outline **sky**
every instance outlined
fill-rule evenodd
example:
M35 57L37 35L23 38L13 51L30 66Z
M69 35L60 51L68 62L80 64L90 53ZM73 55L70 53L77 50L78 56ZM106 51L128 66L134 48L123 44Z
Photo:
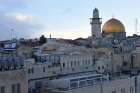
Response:
M89 18L93 17L92 16L92 13L94 8L98 8L100 13L100 17L102 18L102 25L108 20L113 17L120 20L124 25L126 30L127 35L131 35L135 33L136 33L135 28L135 20L138 19L138 23L137 27L138 31L140 30L139 21L140 17L140 13L139 11L140 7L139 2L140 4L140 0L0 0L0 40L10 39L14 37L15 38L37 38L41 36L39 35L44 35L49 38L50 33L53 38L69 38L74 39L79 37L83 37L83 38L87 37L91 35L91 27L89 23Z

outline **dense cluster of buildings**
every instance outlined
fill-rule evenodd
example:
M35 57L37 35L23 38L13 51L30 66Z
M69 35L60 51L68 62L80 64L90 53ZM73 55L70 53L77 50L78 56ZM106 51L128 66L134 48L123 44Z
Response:
M132 36L126 36L125 27L118 19L112 18L105 23L101 30L101 24L102 24L98 9L96 7L93 11L93 16L90 22L92 35L86 39L80 38L73 40L51 38L47 38L47 42L41 45L39 44L37 39L33 40L23 40L25 39L10 41L0 42L0 93L139 93L140 91L140 74L139 76L140 70L140 36L136 35Z

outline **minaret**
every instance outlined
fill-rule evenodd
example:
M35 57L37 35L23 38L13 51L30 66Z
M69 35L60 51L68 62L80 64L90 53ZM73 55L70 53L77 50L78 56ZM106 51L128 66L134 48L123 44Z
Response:
M93 11L93 17L89 19L92 21L90 21L92 34L92 39L97 39L102 37L101 32L101 23L102 25L101 18L99 16L99 12L97 8L96 7Z

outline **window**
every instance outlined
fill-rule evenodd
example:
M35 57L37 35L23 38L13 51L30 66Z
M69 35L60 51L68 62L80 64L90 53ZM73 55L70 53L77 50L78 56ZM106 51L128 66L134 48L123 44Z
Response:
M5 87L3 85L0 89L0 93L5 93Z
M31 72L34 73L34 68L31 68Z
M74 65L76 68L76 61L74 61Z
M81 64L79 63L81 62L77 61L78 62L78 66Z
M86 85L86 81L80 81L79 83L79 87L87 86Z
M12 93L16 93L15 90L15 84L13 84L12 87Z
M107 67L108 69L108 64L106 65Z
M102 66L102 69L104 69L104 66Z
M87 80L87 84L89 85L93 85L94 83L94 81L92 80Z
M28 71L29 75L31 73L29 68Z
M133 91L133 87L130 87L130 93L133 93L134 89Z
M28 71L29 75L31 73L34 73L34 69L33 68L29 68Z
M62 67L65 67L65 63L62 63Z
M85 60L85 65L87 65L87 60Z
M45 67L43 67L43 72L45 72Z
M77 88L78 87L78 83L76 82L71 82L70 84L70 88Z
M125 88L123 88L122 90L121 88L121 93L125 93Z
M19 83L17 85L17 93L21 93L20 90L21 92L21 87Z
M98 67L98 70L100 70L100 67Z
M73 62L71 60L71 67L73 67Z
M12 93L21 93L21 87L19 83L15 84L12 84Z
M116 93L116 91L112 91L112 93Z
M42 87L42 82L38 81L39 82L35 82L35 88L38 89Z

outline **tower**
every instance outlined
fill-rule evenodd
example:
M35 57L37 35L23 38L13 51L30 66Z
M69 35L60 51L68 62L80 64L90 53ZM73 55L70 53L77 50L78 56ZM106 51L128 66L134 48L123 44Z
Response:
M96 39L101 38L101 23L102 25L101 18L99 16L99 12L97 8L96 7L93 11L93 16L94 17L90 18L91 29L92 35L92 39Z

